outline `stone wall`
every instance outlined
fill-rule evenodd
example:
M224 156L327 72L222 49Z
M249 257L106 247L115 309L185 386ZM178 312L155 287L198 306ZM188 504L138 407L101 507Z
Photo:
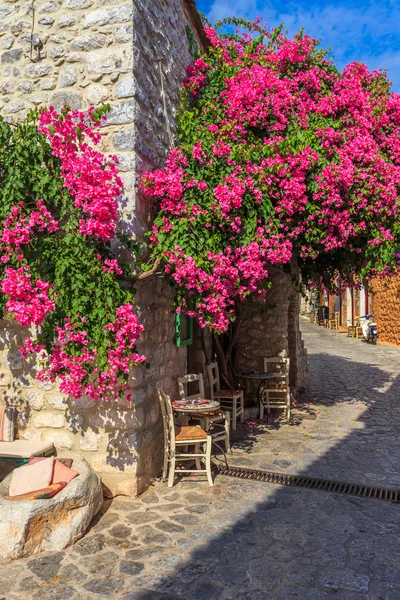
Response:
M377 278L372 281L372 288L373 292L370 297L371 307L371 313L375 315L374 320L377 324L379 336L379 341L386 342L400 346L400 327L399 323L400 307L400 275L393 277L389 277L381 279Z
M299 326L300 302L300 295L292 278L277 267L270 267L269 272L272 286L268 293L266 305L262 306L256 303L246 303L243 312L242 322L236 344L236 354L235 363L238 371L259 371L264 369L264 357L285 356L290 357L290 385L294 394L305 386L307 371L307 356ZM297 271L294 265L293 272L296 276Z
M138 175L147 169L162 165L169 143L161 91L161 76L164 84L168 118L173 129L173 115L179 101L179 90L186 66L191 60L186 30L188 24L196 31L185 0L37 0L33 3L27 0L0 0L0 113L10 121L22 118L31 107L53 104L58 109L67 103L74 108L85 108L105 102L112 104L104 129L103 151L118 155L125 191L120 203L121 226L139 237L148 228L154 208L137 193ZM2 352L1 385L3 402L19 406L18 436L27 439L52 439L59 454L81 453L101 473L106 484L112 489L134 494L143 491L158 470L161 456L161 425L156 391L159 386L171 394L176 394L175 376L186 372L186 350L174 346L174 318L171 311L172 292L161 277L156 276L137 284L137 310L146 332L138 350L146 354L150 365L149 369L137 368L132 376L134 399L132 404L107 405L86 399L71 402L54 388L35 383L33 366L23 362L16 352L23 333L14 325L3 321L0 334ZM38 53L31 45L32 32L39 36L42 45Z

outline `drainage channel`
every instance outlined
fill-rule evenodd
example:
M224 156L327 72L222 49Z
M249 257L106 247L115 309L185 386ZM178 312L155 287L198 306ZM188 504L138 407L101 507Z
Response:
M322 491L367 498L379 499L396 503L400 503L400 490L362 485L317 478L306 477L299 475L282 474L278 473L232 466L219 465L215 467L221 475L243 479L248 479L254 481L262 481L268 483Z

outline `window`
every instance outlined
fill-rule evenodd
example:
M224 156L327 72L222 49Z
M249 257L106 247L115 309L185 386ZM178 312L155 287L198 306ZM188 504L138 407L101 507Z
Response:
M184 313L180 312L181 313L176 313L175 326L176 337L175 340L176 345L179 347L191 345L193 341L193 319Z

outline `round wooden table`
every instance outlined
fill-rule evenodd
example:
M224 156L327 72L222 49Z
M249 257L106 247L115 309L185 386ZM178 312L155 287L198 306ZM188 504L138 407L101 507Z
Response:
M238 372L238 378L244 379L249 382L253 380L260 381L257 391L257 397L260 402L261 400L261 395L263 387L268 387L269 383L268 380L277 375L273 372Z

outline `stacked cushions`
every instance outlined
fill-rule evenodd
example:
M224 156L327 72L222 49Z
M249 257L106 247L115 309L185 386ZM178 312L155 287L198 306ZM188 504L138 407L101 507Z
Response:
M11 407L2 407L0 410L0 442L12 442L14 439L14 415L15 409Z
M17 468L13 472L10 485L8 499L21 500L49 498L53 496L78 475L78 472L53 457L46 458L42 457L37 457L30 460L28 465ZM70 465L72 463L72 459L67 459Z
M51 484L56 484L62 482L68 483L78 475L78 472L70 468L74 459L66 458L61 458L59 459L54 459L54 466ZM41 462L48 459L42 457L34 457L29 460L28 466L36 463Z

